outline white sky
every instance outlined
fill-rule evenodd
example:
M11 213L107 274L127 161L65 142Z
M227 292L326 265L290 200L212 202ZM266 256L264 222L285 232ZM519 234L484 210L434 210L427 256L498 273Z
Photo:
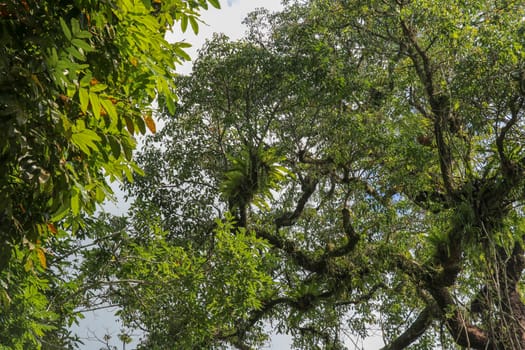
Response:
M201 18L206 24L200 24L198 35L194 35L189 26L186 33L176 32L168 36L169 41L185 41L193 45L186 51L192 58L196 58L198 49L202 46L207 38L211 38L212 34L217 32L224 33L233 40L240 39L245 33L246 29L242 22L248 13L258 8L265 8L275 12L283 8L279 0L221 0L222 9L218 10L210 6L210 10L201 12ZM79 327L72 328L83 340L85 344L79 349L84 350L96 350L102 348L103 344L94 339L95 334L100 340L106 333L112 336L110 344L122 350L122 345L118 340L118 334L120 330L120 325L110 310L87 313L85 320L81 321ZM290 337L279 335L274 335L271 342L266 349L285 350L290 348ZM384 343L376 337L359 346L365 349L379 349ZM181 74L191 73L191 61L177 68ZM107 205L110 211L112 207L119 208L128 207L117 203L113 205ZM126 349L134 349L134 343L126 345Z
M168 40L173 41L186 41L194 46L186 51L194 59L196 58L198 49L202 46L207 38L211 38L213 33L224 33L233 40L239 39L244 36L246 29L242 22L248 13L258 8L266 8L273 12L283 8L279 0L221 0L222 9L218 10L210 6L209 10L201 12L201 18L206 24L199 25L199 31L198 35L194 35L189 25L186 33L174 33L168 36ZM178 68L179 72L186 74L191 72L191 63L189 62L183 66Z

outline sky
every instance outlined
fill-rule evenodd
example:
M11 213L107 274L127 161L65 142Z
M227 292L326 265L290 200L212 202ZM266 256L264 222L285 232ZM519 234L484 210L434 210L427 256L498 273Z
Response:
M242 38L245 33L246 29L242 22L248 13L258 8L265 8L271 11L278 11L283 8L279 0L221 0L221 10L216 9L210 6L209 10L201 12L201 19L206 23L200 25L198 36L192 33L189 27L186 33L176 32L168 34L168 41L185 41L192 44L191 48L187 49L187 53L195 60L198 49L202 46L207 38L211 38L214 33L224 33L233 40ZM79 349L84 350L98 350L104 346L100 341L106 333L111 336L110 344L122 350L122 345L118 340L118 334L120 330L120 325L111 310L86 313L86 318L80 322L79 326L72 329L83 339L85 344ZM289 336L273 334L270 344L263 349L283 350L290 349L291 340ZM384 344L377 336L369 339L359 346L365 349L380 349ZM187 62L178 68L180 74L191 74L191 62ZM114 211L118 208L127 208L127 204L116 203L108 205L106 210ZM126 346L129 350L134 349L135 342ZM356 345L348 344L351 349ZM139 335L135 335L136 340Z
M193 34L189 26L186 33L175 32L168 36L168 40L173 41L186 41L194 46L186 51L193 59L196 58L198 49L202 46L207 38L211 38L213 33L223 33L233 40L239 39L244 36L246 29L242 22L248 13L258 8L265 8L271 11L278 11L283 8L279 0L221 0L222 9L216 9L210 6L209 10L201 12L201 18L206 24L200 25L198 35ZM187 74L191 72L191 62L189 62L178 68L178 71L183 74Z

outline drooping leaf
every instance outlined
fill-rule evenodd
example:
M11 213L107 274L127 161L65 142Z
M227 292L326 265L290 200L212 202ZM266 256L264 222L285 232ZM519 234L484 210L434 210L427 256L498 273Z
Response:
M47 262L45 252L42 248L38 247L40 248L36 248L36 252L41 266L45 269L47 269Z
M146 124L151 133L155 134L156 132L156 126L155 122L151 116L152 115L146 115L144 116L144 120Z

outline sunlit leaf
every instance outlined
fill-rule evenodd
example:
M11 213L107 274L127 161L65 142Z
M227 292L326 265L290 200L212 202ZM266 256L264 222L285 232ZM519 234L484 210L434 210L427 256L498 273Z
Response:
M91 109L97 119L98 117L99 119L100 115L101 107L99 98L97 93L90 91L89 94L89 99L91 103Z
M47 268L47 264L45 252L42 248L37 248L36 251L39 261L41 266L45 269Z
M80 88L79 90L79 94L80 106L82 112L86 113L87 111L88 106L89 102L89 95L88 90L84 88Z
M117 119L118 117L117 111L114 105L111 100L105 98L101 98L100 100L99 98L100 103L103 107L109 116L114 119Z
M217 9L220 9L221 8L219 0L208 0L211 5Z
M188 17L187 15L183 15L181 18L181 29L183 33L185 33L187 29L188 23Z
M192 30L195 33L193 34L198 34L199 32L199 25L196 18L193 16L189 16L188 19L190 23Z

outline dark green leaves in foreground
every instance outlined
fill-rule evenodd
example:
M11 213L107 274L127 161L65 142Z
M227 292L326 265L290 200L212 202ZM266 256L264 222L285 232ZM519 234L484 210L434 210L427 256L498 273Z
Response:
M176 97L174 79L175 65L189 58L184 51L188 43L168 43L165 38L166 31L183 20L191 20L193 30L197 33L199 10L210 4L218 8L218 1L140 1L122 0L107 2L77 0L73 1L26 1L2 1L0 8L0 148L0 301L5 335L0 336L0 344L13 348L40 348L45 333L70 316L53 314L63 312L54 288L62 284L62 270L66 265L62 243L69 241L68 235L79 233L84 225L83 214L93 214L97 206L113 196L109 183L117 179L131 181L134 172L140 172L132 159L136 134L146 134L146 127L155 132L155 124L152 117L154 99L161 98L170 112L174 114Z

